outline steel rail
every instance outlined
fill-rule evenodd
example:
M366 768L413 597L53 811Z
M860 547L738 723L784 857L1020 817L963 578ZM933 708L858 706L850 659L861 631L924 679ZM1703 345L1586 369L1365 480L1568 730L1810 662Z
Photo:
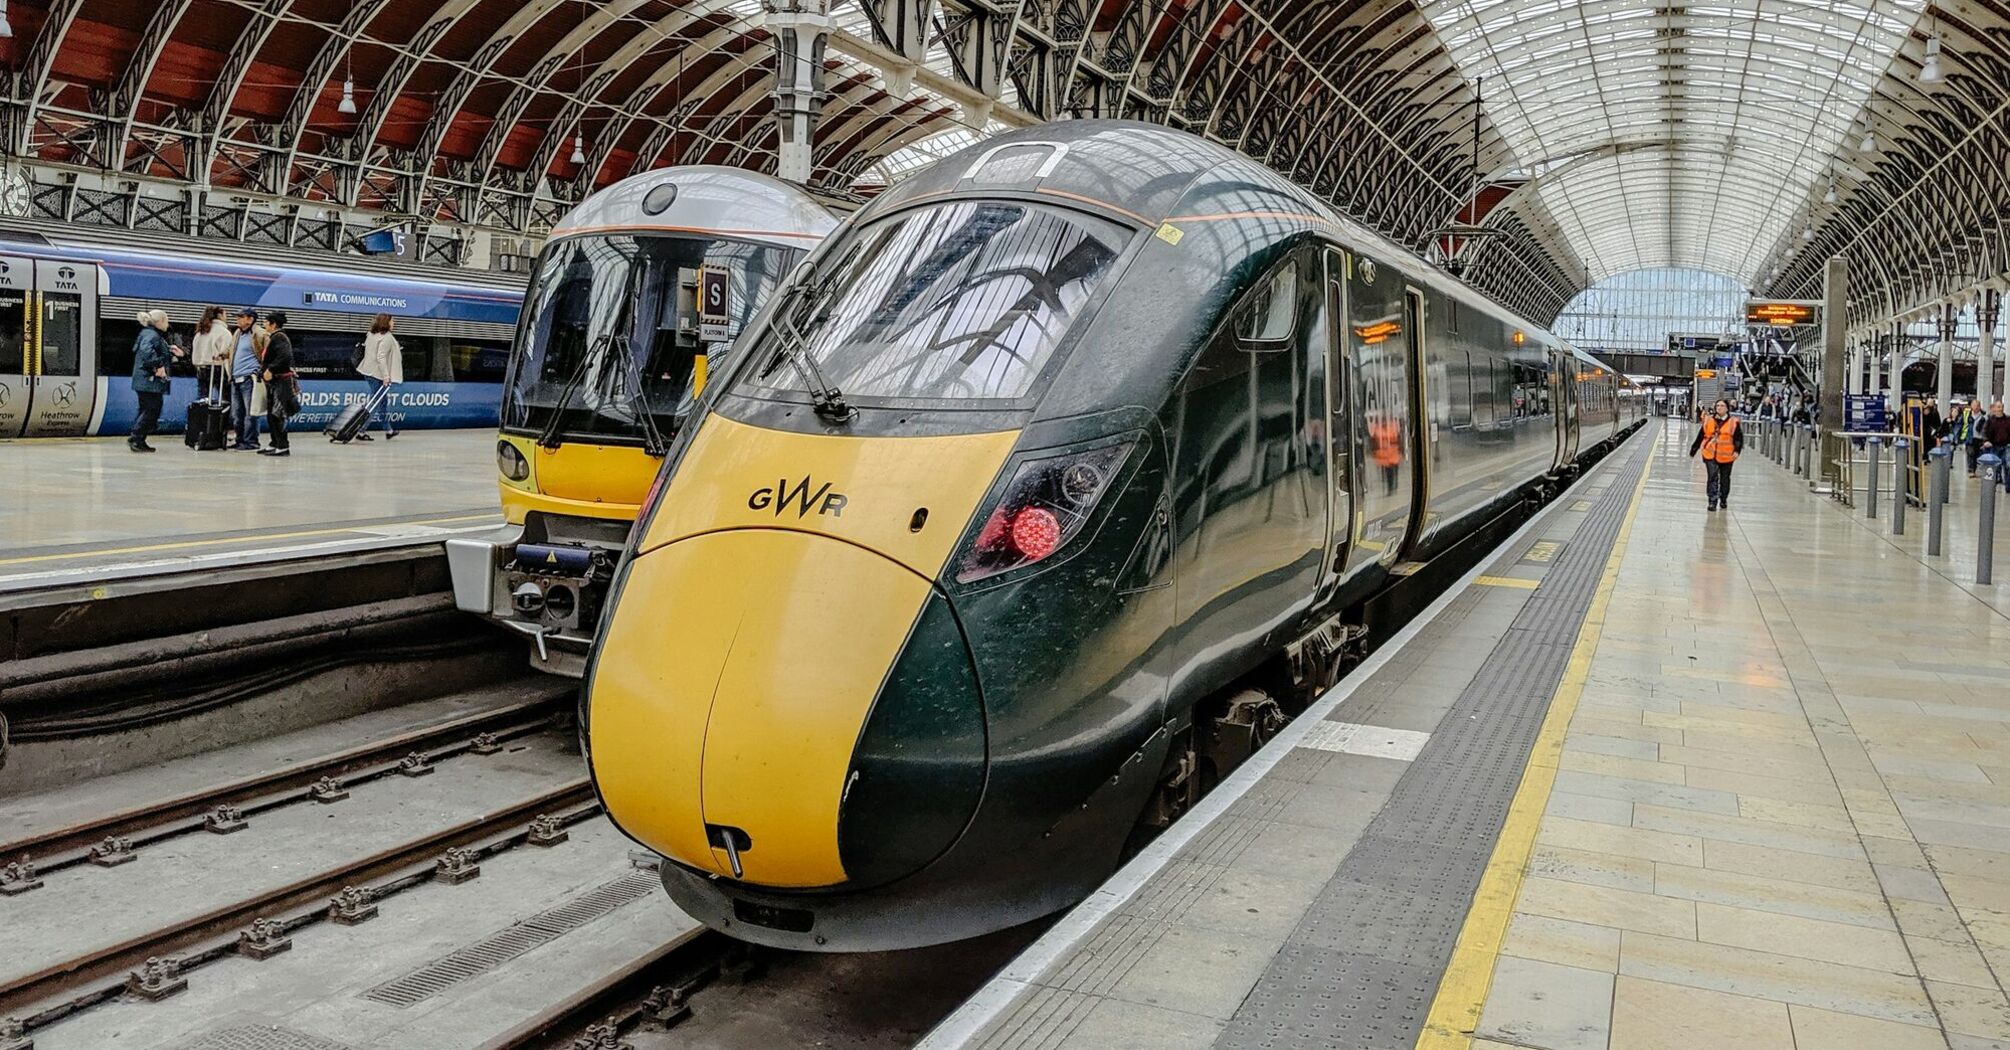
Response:
M310 799L315 784L326 778L345 788L398 772L405 756L417 752L431 762L471 751L480 735L487 732L498 742L534 732L550 723L551 713L535 714L539 709L562 705L562 695L552 695L417 728L301 763L225 782L163 800L29 834L0 843L0 864L31 860L39 872L58 870L90 859L92 847L108 838L123 838L135 847L206 828L208 816L224 805L238 809L243 817Z
M689 928L662 945L608 973L591 984L481 1045L483 1050L527 1050L554 1045L554 1038L586 1031L598 1022L619 1031L646 1017L670 1024L683 1016L687 996L709 978L709 965L728 950L728 938L695 922ZM679 970L692 970L680 980L661 972L676 963Z
M0 982L0 1016L19 1016L33 1028L118 994L126 985L125 973L187 950L189 958L172 962L175 973L226 954L255 919L271 920L285 933L330 915L332 898L352 888L363 888L367 903L433 879L440 856L455 846L483 856L513 847L531 836L536 818L552 817L556 827L576 823L600 812L589 779L579 776L527 799L268 890L163 925L155 929Z

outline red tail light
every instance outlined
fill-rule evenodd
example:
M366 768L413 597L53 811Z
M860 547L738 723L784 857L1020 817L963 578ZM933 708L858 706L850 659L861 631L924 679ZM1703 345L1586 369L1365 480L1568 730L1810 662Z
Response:
M994 507L960 561L956 579L966 584L1041 561L1058 552L1079 532L1135 443L1127 441L1084 451L1024 461L1015 472L998 505Z

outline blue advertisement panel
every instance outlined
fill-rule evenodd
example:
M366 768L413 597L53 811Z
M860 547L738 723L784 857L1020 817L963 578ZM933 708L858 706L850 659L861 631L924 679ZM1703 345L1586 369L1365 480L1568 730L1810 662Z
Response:
M384 410L398 429L494 428L498 426L502 386L496 383L458 383L412 382L393 387ZM345 405L365 399L369 386L362 381L308 380L302 382L301 411L289 421L289 432L320 431ZM110 436L129 433L137 413L137 402L127 378L102 379L104 411L94 434ZM160 433L180 433L185 425L187 408L197 394L196 380L178 377L171 381L171 389L164 399Z

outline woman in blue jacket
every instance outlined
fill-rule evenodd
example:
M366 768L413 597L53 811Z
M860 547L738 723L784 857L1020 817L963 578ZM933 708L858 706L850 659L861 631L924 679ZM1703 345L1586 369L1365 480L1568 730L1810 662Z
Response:
M135 345L132 385L140 405L127 444L135 452L157 451L146 442L157 426L165 394L169 389L168 368L173 359L183 354L180 348L170 346L165 335L168 325L168 316L160 310L140 311L137 318L141 326Z

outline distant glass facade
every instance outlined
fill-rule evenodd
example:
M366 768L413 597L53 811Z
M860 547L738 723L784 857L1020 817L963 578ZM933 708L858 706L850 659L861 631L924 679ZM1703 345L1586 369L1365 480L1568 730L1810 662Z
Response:
M1735 336L1743 333L1743 314L1746 289L1735 279L1706 271L1686 269L1641 269L1613 276L1579 293L1555 320L1554 332L1584 349L1644 352L1666 351L1670 335L1704 335Z

